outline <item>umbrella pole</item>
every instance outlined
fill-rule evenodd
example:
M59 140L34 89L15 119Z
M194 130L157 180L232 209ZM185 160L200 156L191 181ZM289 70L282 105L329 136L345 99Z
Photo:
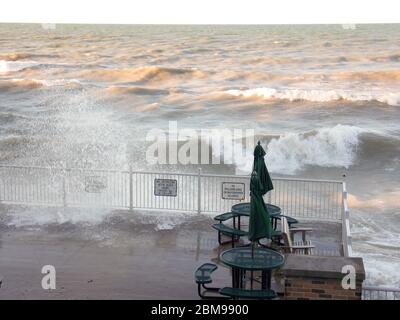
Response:
M251 256L253 260L254 258L254 241L252 241L251 246ZM251 290L253 290L253 269L251 272Z

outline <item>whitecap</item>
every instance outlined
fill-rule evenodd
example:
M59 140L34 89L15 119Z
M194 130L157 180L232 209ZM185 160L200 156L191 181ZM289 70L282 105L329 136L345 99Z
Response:
M330 90L314 89L288 88L277 88L262 87L258 88L241 90L227 90L226 93L236 97L251 98L261 98L266 100L281 99L279 100L299 101L324 102L328 102L340 100L345 100L354 102L363 101L376 101L393 106L400 106L400 94L391 91L385 92L373 90L361 91L354 92L350 90L334 89Z

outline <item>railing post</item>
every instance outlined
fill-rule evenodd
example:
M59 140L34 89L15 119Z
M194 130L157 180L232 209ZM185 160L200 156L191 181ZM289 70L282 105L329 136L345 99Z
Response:
M63 200L63 206L66 207L67 205L67 198L66 181L66 177L68 170L66 167L66 165L64 165L63 173L62 177L62 184Z
M342 239L344 255L347 257L352 255L352 247L351 249L352 243L350 225L350 220L348 207L347 198L347 192L346 183L347 182L343 181L342 200Z
M129 210L132 211L133 209L133 176L132 167L130 164L129 169Z
M347 195L346 188L346 184L347 183L343 182L342 199L342 240L343 246L344 256L348 256L348 252L347 241L346 236L347 238L346 231L346 223L345 210L345 206Z
M198 168L198 204L197 208L198 214L201 214L201 168Z

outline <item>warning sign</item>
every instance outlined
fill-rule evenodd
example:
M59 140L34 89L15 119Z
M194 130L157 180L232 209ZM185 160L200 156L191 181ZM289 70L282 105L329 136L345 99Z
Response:
M85 179L85 191L89 193L101 193L105 188L106 190L107 186L106 177L98 176L86 176Z
M237 183L223 182L222 185L222 199L231 200L244 200L245 198L245 184L243 183Z
M163 196L176 197L177 195L177 180L169 179L155 179L154 182L154 195L157 196Z

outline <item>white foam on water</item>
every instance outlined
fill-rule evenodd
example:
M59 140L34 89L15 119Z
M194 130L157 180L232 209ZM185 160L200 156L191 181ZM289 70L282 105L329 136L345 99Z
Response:
M241 90L227 90L226 93L238 97L251 98L258 97L267 100L280 99L282 100L297 101L301 100L315 102L328 102L340 100L345 100L354 102L363 101L376 101L393 106L400 106L400 94L396 92L384 92L372 90L353 92L349 90L336 89L332 90L311 89L289 88L280 88L278 89L266 87L262 87L258 88Z
M400 240L395 222L398 218L398 213L392 212L392 209L387 209L381 208L379 211L372 207L367 210L361 211L357 209L353 209L350 204L351 214L351 229L353 249L353 255L363 257L367 275L366 280L366 284L400 286L400 274L397 269L400 264Z
M63 86L71 84L76 84L80 85L82 83L77 79L29 79L15 78L11 80L11 81L16 83L29 81L33 83L37 83L43 86L48 87L59 86Z
M31 61L12 61L0 60L0 73L4 73L20 71L40 64L39 62Z
M35 80L41 83L45 86L49 87L56 86L63 86L71 84L76 84L80 85L82 83L77 79L55 79L51 80Z
M359 143L359 135L366 131L356 126L338 125L334 127L318 129L315 133L308 134L298 133L289 133L273 139L268 143L266 160L270 168L271 172L280 173L292 174L308 165L324 167L343 167L347 168L353 164L356 158L357 147Z

